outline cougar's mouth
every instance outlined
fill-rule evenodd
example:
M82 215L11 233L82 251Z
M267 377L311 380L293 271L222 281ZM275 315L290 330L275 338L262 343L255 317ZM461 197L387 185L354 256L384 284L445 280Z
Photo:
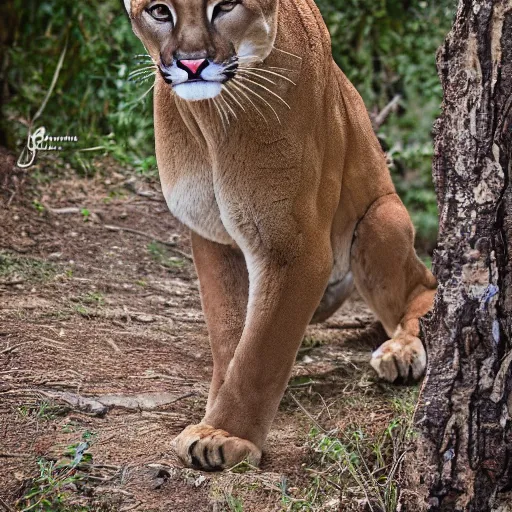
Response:
M165 82L172 86L177 95L183 99L190 101L196 101L214 98L222 92L222 85L232 79L235 75L238 65L237 60L233 59L229 62L220 64L208 59L175 59L171 65L167 66L162 63L159 66L160 73Z

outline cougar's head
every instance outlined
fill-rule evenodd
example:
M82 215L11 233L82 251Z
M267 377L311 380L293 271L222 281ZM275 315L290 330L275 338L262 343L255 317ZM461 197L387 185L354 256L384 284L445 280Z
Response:
M222 85L235 77L238 67L245 63L252 63L264 60L272 50L277 28L277 0L124 0L125 6L131 18L134 31L143 43L157 66L162 77L181 98L192 101L213 98L222 92Z

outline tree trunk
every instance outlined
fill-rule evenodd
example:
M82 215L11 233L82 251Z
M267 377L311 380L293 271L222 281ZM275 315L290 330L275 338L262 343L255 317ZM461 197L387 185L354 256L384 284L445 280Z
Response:
M435 154L433 170L440 215L438 247L434 257L434 271L440 283L433 313L424 323L429 365L415 417L419 431L415 452L407 458L404 475L408 483L401 497L401 510L409 512L434 511L512 512L512 186L510 181L512 160L512 0L460 0L453 28L438 54L438 68L444 91L443 112L435 127Z

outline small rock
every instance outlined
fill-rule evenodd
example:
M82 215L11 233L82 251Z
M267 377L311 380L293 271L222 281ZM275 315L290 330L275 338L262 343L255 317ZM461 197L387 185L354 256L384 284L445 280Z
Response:
M142 323L151 323L155 321L155 319L153 316L149 315L138 315L132 318L135 320Z
M194 483L195 487L199 487L206 479L207 478L203 475L200 475L195 481Z
M48 255L47 259L50 260L57 260L61 258L62 257L62 253L60 252L56 252Z

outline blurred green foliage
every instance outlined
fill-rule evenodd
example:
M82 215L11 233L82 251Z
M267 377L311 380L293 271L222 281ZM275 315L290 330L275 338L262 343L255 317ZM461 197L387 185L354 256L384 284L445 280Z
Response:
M80 148L101 147L100 153L109 152L120 162L134 167L147 166L146 159L154 162L153 126L150 95L138 101L151 84L138 85L128 81L128 72L138 66L134 55L145 53L143 46L134 35L120 1L115 0L80 2L73 0L14 0L19 20L15 41L10 51L7 78L9 89L9 100L3 111L11 129L11 146L21 147L27 136L27 124L41 104L51 82L59 56L68 41L66 57L54 91L40 121L54 135L78 135ZM99 151L70 154L70 160L86 171L90 168L90 160Z
M391 171L398 191L410 212L417 231L417 246L423 252L431 252L435 243L437 232L437 208L431 173L433 150L431 134L434 120L439 115L442 98L442 89L437 75L435 61L436 52L450 28L457 4L456 0L317 0L331 33L334 58L361 94L369 111L380 112L396 95L400 95L399 107L378 130L378 137L392 159Z
M10 145L19 149L26 139L28 122L40 106L49 87L60 53L68 40L66 57L55 89L40 121L54 135L79 135L81 148L101 147L96 151L71 153L66 158L79 170L90 171L93 157L109 153L122 164L129 166L144 174L154 174L155 168L151 96L140 99L152 82L137 85L127 80L128 72L138 67L135 55L145 53L141 44L133 34L120 0L90 0L84 3L73 0L13 0L18 21L13 44L7 55L7 103L2 110L9 127ZM431 129L441 102L441 90L435 67L435 54L450 26L456 0L317 0L332 35L334 57L362 95L370 112L380 112L397 93L401 97L399 106L379 129L378 135L393 161L391 168L398 190L410 211L417 229L419 247L428 253L435 243L437 216L430 171L432 154Z

